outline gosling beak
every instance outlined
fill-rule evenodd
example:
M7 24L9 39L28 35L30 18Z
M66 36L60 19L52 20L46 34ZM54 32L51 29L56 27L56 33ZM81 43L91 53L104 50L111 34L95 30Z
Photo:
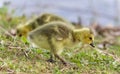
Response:
M94 43L93 42L89 44L92 45L90 46L95 47Z

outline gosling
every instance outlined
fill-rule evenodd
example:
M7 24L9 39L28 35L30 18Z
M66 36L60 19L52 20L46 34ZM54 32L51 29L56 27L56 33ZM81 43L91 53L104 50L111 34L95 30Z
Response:
M25 23L23 23L17 26L16 31L17 29L17 35L19 36L23 36L27 37L27 34L31 31L35 29L40 26L53 21L58 21L65 22L70 24L70 23L61 17L53 14L47 13L43 13L45 14L40 14L42 15L38 16L37 17L30 20Z
M53 62L54 60L53 61L53 56L57 58L65 65L67 65L67 63L60 55L62 52L64 48L69 47L75 47L73 46L81 42L84 44L90 44L93 48L94 46L93 42L94 40L94 36L90 29L89 28L75 29L74 26L70 25L66 24L68 23L60 22L51 22L47 24L37 28L38 29L36 29L32 31L28 34L28 40L32 43L39 47L40 48L46 49L50 50L51 53L50 58L48 61Z

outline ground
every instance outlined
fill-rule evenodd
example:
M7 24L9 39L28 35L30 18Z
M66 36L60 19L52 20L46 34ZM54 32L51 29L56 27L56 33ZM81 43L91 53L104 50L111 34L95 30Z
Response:
M0 11L0 50L0 73L5 74L9 74L7 73L14 74L120 74L120 62L116 60L119 59L120 55L120 45L112 45L107 47L107 49L99 49L103 51L108 51L106 52L114 55L112 56L103 54L96 51L95 48L90 47L89 45L82 48L83 49L78 48L66 49L65 50L62 54L62 58L63 56L68 62L75 63L69 66L64 66L57 58L56 61L58 61L54 63L50 63L46 61L49 57L49 51L43 49L35 48L30 47L30 43L26 41L28 40L27 39L23 37L22 38L18 37L12 37L6 32L9 32L9 30L13 29L21 22L26 21L26 19L24 16L18 17L13 17L7 14L7 9L5 8L1 8ZM95 45L97 46L103 38L101 37L96 37L95 40ZM120 39L118 36L117 40L120 41ZM114 56L118 57L116 58L112 57Z

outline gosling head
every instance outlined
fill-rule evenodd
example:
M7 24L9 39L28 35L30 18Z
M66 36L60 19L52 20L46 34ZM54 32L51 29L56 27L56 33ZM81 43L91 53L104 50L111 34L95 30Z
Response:
M92 32L89 28L81 28L83 29L78 29L74 30L74 36L75 40L81 41L83 44L88 44L92 46L93 47L95 47L93 41L94 43L94 36Z
M26 25L19 25L18 27L17 25L16 32L19 37L24 36L26 37L28 33L30 30L28 26Z

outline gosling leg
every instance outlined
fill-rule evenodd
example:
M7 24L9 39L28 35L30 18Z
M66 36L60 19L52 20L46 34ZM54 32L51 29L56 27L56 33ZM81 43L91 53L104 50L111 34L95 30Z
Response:
M64 65L68 65L66 64L68 63L57 54L55 54L55 57L59 59Z
M57 61L53 60L53 55L51 54L49 59L46 61L53 63L55 63Z

